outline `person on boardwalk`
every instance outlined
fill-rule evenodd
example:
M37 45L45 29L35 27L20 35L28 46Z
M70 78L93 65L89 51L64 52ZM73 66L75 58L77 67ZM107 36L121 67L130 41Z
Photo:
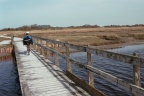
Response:
M29 32L26 32L25 36L23 38L23 45L26 45L27 49L28 55L30 54L30 44L34 45L33 44L33 41L32 36L29 35Z

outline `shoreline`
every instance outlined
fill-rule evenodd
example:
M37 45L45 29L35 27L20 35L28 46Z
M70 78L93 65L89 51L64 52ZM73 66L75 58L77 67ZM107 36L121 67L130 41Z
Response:
M138 41L129 42L117 44L104 45L96 46L91 46L89 47L99 49L106 50L112 49L119 48L126 46L135 45L139 45L144 44L144 40L136 40Z
M116 44L105 45L95 46L88 46L91 48L102 50L107 50L121 48L126 46L139 45L144 44L144 40L140 40L132 42L131 42ZM59 49L59 48L55 50L62 52L60 53L64 54L65 52L65 51L63 47L62 47ZM74 49L70 49L70 53L71 53L80 52Z

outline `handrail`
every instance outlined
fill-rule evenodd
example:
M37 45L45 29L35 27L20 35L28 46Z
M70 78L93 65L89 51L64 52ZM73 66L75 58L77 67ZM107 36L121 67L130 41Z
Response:
M13 47L12 49L13 46L9 44L3 44L1 45L0 46L0 62L5 61L12 59L11 55L12 51Z
M139 66L144 67L144 58L140 57L136 57L128 55L118 53L102 50L93 48L82 46L71 44L59 41L52 40L39 37L35 36L32 37L43 40L49 42L56 44L61 44L63 46L67 46L67 47L75 49L81 51L85 52L89 52L89 53L104 57L112 59L118 61L134 65L141 65Z
M62 57L72 63L77 65L82 68L87 70L88 71L96 74L104 79L105 79L114 84L115 85L119 86L120 88L125 89L125 90L141 96L144 96L144 88L135 85L125 81L122 79L116 77L108 73L102 71L89 65L87 65L76 60L66 55L62 54L59 52L53 49L49 48L46 46L42 45L42 44L42 40L40 45L38 42L35 42L35 44L38 48L39 47L41 48L37 50L44 50L49 51L53 53ZM132 64L131 63L135 66L140 65L140 63L143 68L143 66L142 62L144 62L144 58L143 58L132 56L116 53L102 50L98 49L88 48L90 47L84 47L72 44L62 42L58 41L50 40L51 39L46 39L34 36L33 35L34 39L44 40L43 41L50 42L56 44L61 44L66 47L68 48L72 48L82 51L89 53L94 54L105 57L120 61L122 60L123 63L123 61L127 63L128 63ZM134 72L134 74L139 74L138 71ZM139 75L137 75L138 79L140 78ZM139 80L135 81L138 82L139 82Z
M11 53L12 49L12 45L7 45L9 46L0 46L0 53Z
M44 49L52 52L55 53L65 59L69 59L70 62L79 66L80 67L92 72L95 73L99 76L107 80L115 85L119 86L121 88L126 90L127 91L131 92L135 94L138 93L136 94L140 94L144 95L144 88L143 88L136 86L133 84L127 82L112 75L108 73L102 71L98 69L85 64L78 61L69 57L54 50L46 47L40 44L36 43L34 43Z
M0 62L5 61L11 60L12 58L11 54L10 53L7 53L0 55Z
M4 45L0 46L0 48L5 48L12 47L12 45Z

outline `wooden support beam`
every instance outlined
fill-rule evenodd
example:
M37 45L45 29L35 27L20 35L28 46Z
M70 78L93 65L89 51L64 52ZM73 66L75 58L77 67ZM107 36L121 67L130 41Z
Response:
M71 63L67 57L66 61L66 65L67 71L72 72L72 67ZM65 46L66 50L66 54L69 58L70 56L69 47Z
M50 60L50 51L48 50L46 50L47 54L46 58L49 60ZM50 42L46 41L46 47L49 48L49 43Z
M58 54L54 53L54 60L55 64L59 67L59 59ZM56 49L56 44L54 44L54 49Z
M93 72L89 71L88 70L89 81L88 81L90 86L94 87L94 76ZM87 63L89 66L93 66L92 63L91 54L87 52Z
M14 43L14 34L11 34L11 45L15 44Z
M41 46L40 50L40 54L44 53L43 52L43 48ZM40 44L43 45L42 40L40 40Z
M36 43L38 43L38 39L36 37L36 42L35 41L36 46L36 51L40 50L38 49L38 45Z
M133 65L133 84L137 86L141 86L140 73L140 66L138 65ZM138 54L134 53L133 54L134 57L139 57ZM137 94L133 94L133 96L139 96Z
M66 75L72 80L76 83L87 91L87 92L91 94L91 96L107 96L105 94L94 88L88 84L86 82L75 75L68 71L66 71Z
M34 44L38 41L37 40L36 38L33 38L34 42L33 43L33 47L36 51L36 44Z
M42 49L40 51L42 56L43 55L44 56L43 52L44 54L44 50L42 46L40 49Z

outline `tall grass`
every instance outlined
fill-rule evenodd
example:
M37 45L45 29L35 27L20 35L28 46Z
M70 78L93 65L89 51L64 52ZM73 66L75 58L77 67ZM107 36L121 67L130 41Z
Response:
M144 27L124 27L108 28L104 28L100 27L102 28L78 28L76 29L68 28L56 30L34 30L30 31L30 34L33 35L39 36L44 38L55 39L55 40L58 39L61 41L65 42L66 41L70 43L81 45L92 45L96 46L101 45L116 44L128 42L134 42L130 40L144 40ZM8 34L13 33L15 34L15 36L23 37L26 31L12 31ZM7 34L9 33L5 31L4 33Z

